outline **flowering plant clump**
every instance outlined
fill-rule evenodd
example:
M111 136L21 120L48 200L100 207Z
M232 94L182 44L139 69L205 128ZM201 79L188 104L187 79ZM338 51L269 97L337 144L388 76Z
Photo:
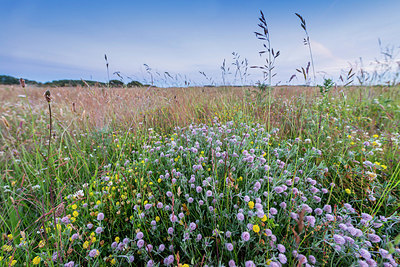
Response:
M399 229L400 217L395 213L385 217L363 208L347 189L342 193L347 201L336 201L334 195L336 184L325 180L327 175L338 170L338 166L329 166L323 157L324 151L313 147L310 141L279 139L279 129L267 131L259 124L250 125L231 122L223 124L214 119L213 126L201 125L191 125L187 128L176 128L174 134L167 136L158 134L150 129L144 141L135 143L135 137L129 136L132 141L125 144L116 139L115 145L123 147L117 162L107 166L99 177L95 176L74 193L65 197L65 210L63 216L58 216L56 226L50 220L41 229L42 233L53 233L48 237L47 243L62 239L62 255L58 255L55 248L51 259L40 251L46 244L45 238L36 241L37 247L33 265L46 261L62 261L65 266L75 266L79 263L93 265L104 263L111 265L166 266L185 266L197 264L236 266L290 266L299 265L316 266L330 264L348 266L397 266L399 259L400 251L394 238ZM368 168L374 170L375 192L381 192L379 181L380 172L371 168L366 160L358 168ZM11 241L2 246L2 252L8 253L23 246L14 247ZM372 201L367 197L364 201Z

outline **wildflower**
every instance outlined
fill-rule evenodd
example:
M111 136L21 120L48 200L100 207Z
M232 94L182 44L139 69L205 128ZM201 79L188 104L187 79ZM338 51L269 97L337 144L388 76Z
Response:
M89 256L93 258L98 256L100 253L97 249L93 249L89 252Z
M253 203L255 202L252 201L248 202L248 205L250 209L253 209L255 204Z
M253 225L253 230L256 234L257 233L260 231L260 227L257 225Z
M345 240L341 235L334 234L336 235L333 236L335 243L336 243L340 245L344 245L346 241Z
M97 220L100 221L102 221L104 218L104 214L103 213L99 213L97 216Z
M270 211L271 215L276 215L278 212L276 208L271 208Z
M71 261L65 264L64 263L64 267L74 267L75 264L74 261Z
M256 266L253 261L246 261L245 263L245 267L256 267Z
M103 232L103 231L102 227L97 227L95 231L98 235L99 234Z
M39 265L41 261L41 258L38 256L37 256L32 260L32 264L35 265Z
M85 241L82 246L83 246L84 249L87 249L89 246L89 242L87 241Z
M137 245L139 249L143 247L145 242L143 241L145 240L140 239L139 241L138 239Z
M226 247L228 251L232 251L233 250L233 246L232 243L226 243Z
M74 204L70 207L74 210L78 209L77 208L77 205L75 204Z
M279 245L278 243L277 248L280 253L285 253L286 249L284 245L280 244Z
M367 260L370 259L371 259L371 254L367 251L369 250L364 249L360 249L360 252L359 252L362 257Z
M115 238L115 242L119 243L120 239L118 236L116 237Z
M166 245L162 244L158 246L160 247L157 249L161 252L165 250L165 246Z
M250 234L247 232L243 232L241 235L242 240L246 242L249 241L250 237Z
M237 219L240 221L243 221L244 219L244 215L242 213L238 213L237 215Z
M235 261L234 260L230 260L228 264L229 266L230 267L236 267Z
M345 188L345 192L350 195L351 194L351 190L347 188L346 190Z
M287 259L285 255L281 253L278 255L278 257L279 261L283 264L286 264L287 263Z
M74 216L72 217L76 217L80 214L76 211L74 211L72 215Z
M368 236L370 241L374 243L377 243L381 241L381 239L378 235L374 234L369 234Z
M175 230L171 227L169 227L167 231L168 233L168 234L172 235L174 231Z
M193 231L195 230L197 226L196 225L194 222L191 222L189 226L190 230Z
M211 197L212 195L212 191L210 190L209 189L206 193L207 198L208 197Z

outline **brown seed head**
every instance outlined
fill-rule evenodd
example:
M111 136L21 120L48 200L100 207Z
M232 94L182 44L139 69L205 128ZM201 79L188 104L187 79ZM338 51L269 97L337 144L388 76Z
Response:
M51 99L51 95L49 90L46 90L45 94L44 92L44 96L47 102L50 103Z

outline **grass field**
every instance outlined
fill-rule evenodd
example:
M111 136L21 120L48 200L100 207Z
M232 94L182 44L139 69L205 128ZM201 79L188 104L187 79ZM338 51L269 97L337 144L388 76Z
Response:
M0 266L111 266L301 266L397 266L400 262L400 149L400 86L373 86L333 87L321 92L318 87L282 86L264 90L254 87L137 88L50 88L50 99L43 95L47 88L1 86L0 91L0 167L1 172L0 187Z

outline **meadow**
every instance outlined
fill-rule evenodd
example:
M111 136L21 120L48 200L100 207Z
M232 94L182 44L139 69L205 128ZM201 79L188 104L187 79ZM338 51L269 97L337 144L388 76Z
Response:
M79 87L49 89L50 94L43 95L47 88L36 87L4 86L0 88L1 137L0 222L0 266L303 266L397 266L400 262L400 194L400 86L331 86L319 87L311 86L245 87L133 88Z

